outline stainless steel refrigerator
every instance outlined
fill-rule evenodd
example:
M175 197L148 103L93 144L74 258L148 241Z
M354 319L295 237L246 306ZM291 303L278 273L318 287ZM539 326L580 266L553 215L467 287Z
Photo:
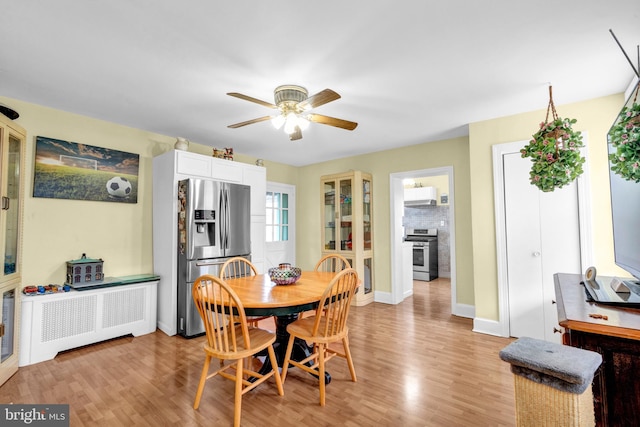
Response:
M178 206L178 267L177 330L180 335L190 337L204 333L204 327L193 301L191 291L193 283L199 276L206 274L218 276L222 264L231 257L242 256L250 259L251 246L250 237L250 186L200 179L179 180L177 200Z

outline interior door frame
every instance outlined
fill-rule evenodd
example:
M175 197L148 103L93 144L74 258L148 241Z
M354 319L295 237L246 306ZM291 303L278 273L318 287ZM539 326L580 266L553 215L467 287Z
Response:
M450 255L451 275L450 279L451 289L451 314L465 317L470 317L457 306L456 275L455 200L454 171L452 166L441 167L394 173L390 174L390 229L391 265L391 277L392 281L391 292L391 301L383 301L393 304L398 304L404 299L402 282L402 240L404 236L403 218L404 214L404 191L403 180L407 178L417 178L444 175L448 176L449 190L449 216L448 221L450 225Z
M517 141L508 143L496 144L492 146L493 166L494 198L497 270L499 311L499 328L501 336L506 337L510 336L507 266L506 228L504 188L504 170L503 155L519 153L522 148L527 145L529 141ZM588 154L586 149L587 141L587 134L583 131L583 141L585 146L580 150L586 160L583 166L583 174L576 179L578 199L578 216L580 239L580 254L582 271L593 263L592 242L592 228L590 191L590 180Z

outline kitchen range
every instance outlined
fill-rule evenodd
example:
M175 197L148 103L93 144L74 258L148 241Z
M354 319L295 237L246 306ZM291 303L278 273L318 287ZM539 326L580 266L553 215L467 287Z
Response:
M407 228L404 240L413 244L413 280L430 281L438 277L438 229L423 229Z

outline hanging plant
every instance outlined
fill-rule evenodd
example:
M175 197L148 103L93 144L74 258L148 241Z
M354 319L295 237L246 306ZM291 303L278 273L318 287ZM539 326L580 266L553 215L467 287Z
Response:
M549 192L562 187L570 183L583 173L582 165L586 161L579 151L583 146L581 131L572 130L572 125L576 123L576 119L564 119L557 116L552 97L552 89L550 85L549 90L550 98L545 121L541 123L539 131L534 134L531 141L520 151L523 158L530 157L533 162L530 173L530 182L544 192ZM550 111L553 119L549 121Z
M625 105L619 114L614 124L608 134L610 143L615 152L609 154L609 158L612 171L627 180L636 182L640 182L640 105L636 102L638 94L640 90L640 81L638 81L633 101L626 103L631 105Z

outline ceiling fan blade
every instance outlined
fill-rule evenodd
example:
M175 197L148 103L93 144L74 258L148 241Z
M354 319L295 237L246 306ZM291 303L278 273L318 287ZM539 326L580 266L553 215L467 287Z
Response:
M237 128L251 124L269 120L273 117L271 116L265 116L263 117L262 117L246 121L230 125L228 125L228 128Z
M331 117L323 115L313 114L309 114L305 116L309 121L341 128L348 130L354 130L358 125L358 123L336 118Z
M312 109L338 99L342 96L330 89L326 89L318 93L309 97L304 101L298 103L298 107L304 110Z
M275 105L271 103L254 98L243 94L233 92L231 93L227 93L227 95L235 97L241 99L259 104L265 106L269 108L277 109L278 107Z
M302 134L301 130L299 126L296 126L295 130L293 133L289 134L289 139L292 141L302 139Z

